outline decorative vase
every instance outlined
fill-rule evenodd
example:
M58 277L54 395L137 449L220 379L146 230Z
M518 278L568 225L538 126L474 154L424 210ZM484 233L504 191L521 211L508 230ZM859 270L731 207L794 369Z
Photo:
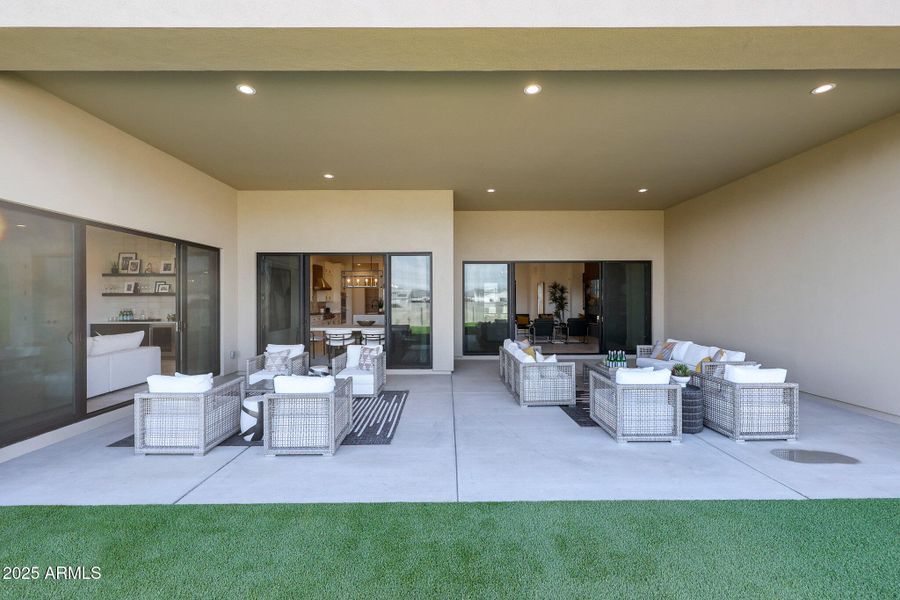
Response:
M673 375L672 378L673 381L678 384L682 387L686 387L686 385L690 382L691 376L677 376Z

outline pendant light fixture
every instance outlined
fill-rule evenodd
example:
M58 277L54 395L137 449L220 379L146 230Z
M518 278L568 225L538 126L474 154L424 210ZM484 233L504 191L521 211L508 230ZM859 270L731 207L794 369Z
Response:
M355 255L351 255L351 269L342 271L342 280L344 288L380 288L383 284L383 272L374 261L373 256L369 255L369 263L357 263L355 260Z

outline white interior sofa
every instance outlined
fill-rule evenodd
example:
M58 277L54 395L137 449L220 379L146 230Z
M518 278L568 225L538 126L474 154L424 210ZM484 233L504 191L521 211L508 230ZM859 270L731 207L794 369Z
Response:
M87 374L87 397L90 398L113 391L145 383L148 376L161 374L161 349L155 346L140 347L144 334L143 330L132 333L92 337L88 339Z
M706 346L687 341L669 339L664 343L658 342L654 345L638 345L636 353L636 367L652 367L656 369L670 369L679 364L684 364L692 370L699 372L698 366L702 363L742 363L746 361L746 353L741 351L726 350L715 346ZM659 358L659 348L660 344L670 344L671 356L667 359Z

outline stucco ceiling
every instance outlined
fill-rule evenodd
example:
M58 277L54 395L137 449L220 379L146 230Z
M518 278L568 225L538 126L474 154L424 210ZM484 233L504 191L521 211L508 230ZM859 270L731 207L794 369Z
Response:
M239 189L454 189L458 210L551 209L652 209L665 208L900 111L900 71L612 72L132 72L28 72L20 75L104 120ZM836 81L839 87L828 95L812 96L809 89L824 81ZM233 89L238 82L250 82L259 92L244 97ZM522 88L534 80L544 86L541 95L525 96ZM335 173L334 180L322 179L325 172Z

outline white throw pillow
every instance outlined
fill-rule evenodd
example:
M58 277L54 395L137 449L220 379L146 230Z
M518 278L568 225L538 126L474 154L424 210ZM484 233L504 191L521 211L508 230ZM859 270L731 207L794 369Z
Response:
M132 333L97 336L93 336L93 341L89 347L92 355L98 355L139 348L144 338L144 331L137 331Z
M293 375L289 376L276 376L274 379L274 391L278 394L331 393L335 387L335 381L333 376L320 377L310 376Z
M152 375L147 377L148 391L152 393L203 393L212 389L213 383L212 378L206 375L190 376L183 375L175 376Z
M724 361L729 362L742 362L746 360L746 353L737 351L725 350L725 356Z
M710 357L710 349L709 347L696 344L691 344L687 349L683 358L681 361L693 369L702 360Z
M304 344L290 345L268 344L265 351L270 353L281 352L287 350L289 351L289 358L294 358L300 355L304 352Z
M786 369L775 368L773 369L763 369L756 365L749 366L737 365L725 365L724 379L734 383L784 383L786 380Z
M362 345L348 345L347 348L347 357L346 368L357 368L359 364L359 359L362 348Z
M694 342L688 341L681 341L672 339L666 340L675 343L670 360L681 362L684 361L685 354L693 343Z
M620 368L616 370L615 376L617 384L637 384L650 385L669 384L671 377L671 371L667 369L654 370L650 366L649 368L635 369Z

